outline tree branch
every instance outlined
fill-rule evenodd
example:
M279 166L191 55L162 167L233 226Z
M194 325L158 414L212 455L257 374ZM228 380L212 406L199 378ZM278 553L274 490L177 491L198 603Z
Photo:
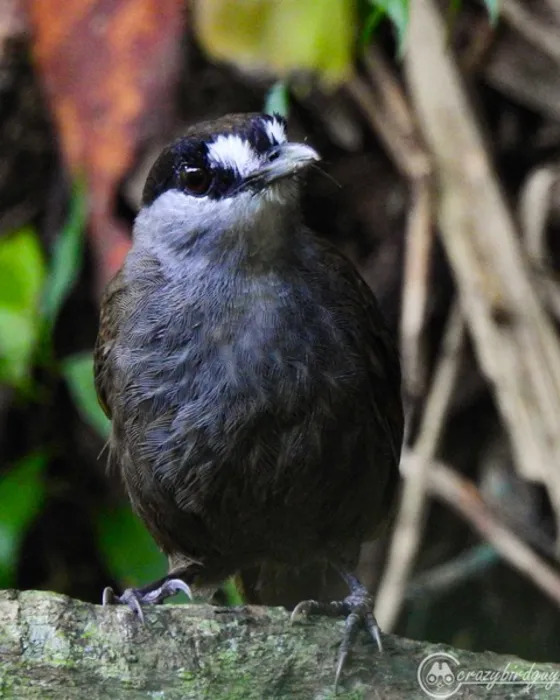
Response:
M71 698L135 700L142 698L188 699L193 698L229 699L320 698L334 697L333 684L336 653L344 622L328 619L311 619L291 627L288 613L282 609L250 607L234 610L201 605L165 605L148 610L144 627L125 607L104 608L50 593L6 591L0 592L0 696L8 698ZM529 662L493 654L478 654L385 635L385 653L379 654L363 635L358 640L336 698L402 698L423 697L417 682L417 666L429 653L448 651L460 661L461 670L504 669L509 661L518 675L533 668ZM469 698L488 697L488 690L484 686L469 686ZM508 686L508 697L526 696L526 685ZM557 686L538 694L540 698L557 697ZM533 669L560 672L560 666L542 664Z

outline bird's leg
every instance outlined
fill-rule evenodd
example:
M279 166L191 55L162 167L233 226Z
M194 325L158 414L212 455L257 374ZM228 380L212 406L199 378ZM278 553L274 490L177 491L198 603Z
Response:
M383 651L379 627L373 613L374 600L372 596L354 575L340 570L342 576L350 588L350 594L341 601L334 601L326 603L310 600L300 602L294 609L291 616L292 622L300 615L325 615L333 617L341 616L346 618L345 630L339 650L335 678L335 688L337 684L359 627L364 627L377 645L379 651Z
M103 605L116 604L127 604L143 623L144 620L142 605L151 604L158 604L167 598L181 591L185 593L188 598L192 600L192 595L190 587L183 579L187 573L187 569L182 570L176 570L164 577L141 588L128 588L119 596L115 594L112 588L106 587L103 592L102 601ZM189 577L192 577L192 571L188 571Z

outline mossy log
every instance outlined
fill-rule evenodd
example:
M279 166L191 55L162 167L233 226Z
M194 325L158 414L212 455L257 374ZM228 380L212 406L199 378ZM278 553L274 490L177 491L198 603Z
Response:
M338 620L314 618L290 625L289 614L282 608L218 608L205 605L164 605L147 610L143 626L127 607L103 607L44 592L0 591L0 698L84 698L88 700L148 698L175 699L205 698L216 699L334 698L333 680L337 649L344 623ZM462 671L516 671L518 683L499 686L473 685L460 687L454 697L557 698L560 694L560 665L537 664L491 653L476 653L384 635L385 650L381 655L364 635L358 639L338 690L337 698L426 698L417 680L417 667L427 655L443 651L456 657ZM529 685L536 673L547 673L559 683Z

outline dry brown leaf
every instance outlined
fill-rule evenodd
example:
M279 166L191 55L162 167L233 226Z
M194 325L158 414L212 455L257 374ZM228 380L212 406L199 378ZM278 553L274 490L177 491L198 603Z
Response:
M120 181L131 165L139 143L158 128L171 112L173 103L172 89L180 64L179 48L183 27L183 4L180 0L39 0L29 0L28 6L33 35L33 51L59 132L63 154L72 172L85 175L90 195L90 233L99 268L98 281L102 284L117 270L129 245L127 233L113 214L115 193Z

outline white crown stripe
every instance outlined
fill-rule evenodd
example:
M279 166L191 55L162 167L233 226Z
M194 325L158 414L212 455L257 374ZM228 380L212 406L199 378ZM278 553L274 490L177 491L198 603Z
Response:
M258 168L260 164L260 160L257 154L248 141L236 135L219 135L216 140L208 145L208 154L209 158L215 165L226 168L231 168L237 171L243 178Z
M275 141L278 144L286 142L286 137L285 128L283 124L275 118L273 118L272 121L266 121L264 127L267 134L272 143Z

